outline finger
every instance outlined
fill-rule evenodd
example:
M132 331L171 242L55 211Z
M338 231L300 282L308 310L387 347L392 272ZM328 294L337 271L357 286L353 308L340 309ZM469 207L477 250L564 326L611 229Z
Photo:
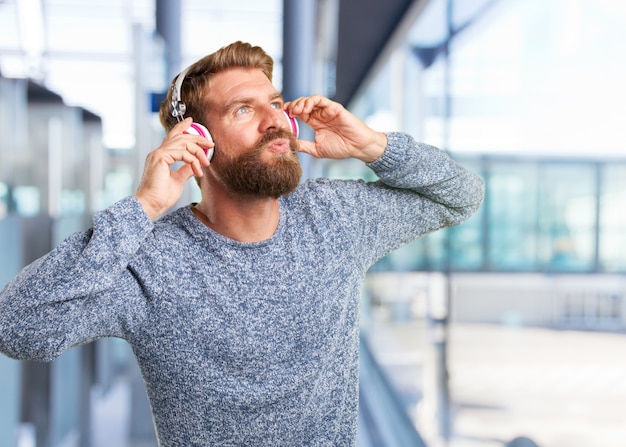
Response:
M190 178L195 175L198 176L198 174L193 170L191 165L185 164L179 168L171 173L172 177L179 182L182 183L186 182Z
M306 96L300 97L292 101L288 105L289 111L296 115L301 115L305 113L309 113L312 109L315 104L320 101L321 95L314 95L312 96Z
M302 97L288 103L285 107L290 117L296 117L300 119L304 122L307 123L310 117L310 113L305 113L306 102L307 98L306 97Z
M172 127L169 131L165 137L164 141L168 141L184 133L189 127L193 121L191 117L187 117Z
M183 160L182 163L183 163L181 167L185 167L189 169L193 175L200 177L204 175L200 161L195 157L194 157L190 160Z
M179 133L182 133L188 129L192 123L194 118L190 117L186 117L181 121L176 124L172 129L172 131L176 130L178 134Z
M209 166L210 164L209 160L208 160L206 155L202 150L202 152L198 159L198 157L196 157L194 161L189 165L192 169L193 172L195 176L199 177L203 177L204 176L204 172L202 168L203 164L205 166Z
M158 150L169 152L171 157L176 161L183 161L190 162L190 159L186 157L184 153L187 152L197 158L201 165L208 166L210 161L207 158L207 153L209 149L214 148L215 144L212 142L201 136L186 134L179 134L172 137L169 141L165 141L163 145Z
M316 144L313 142L305 140L300 140L299 139L298 144L299 142L297 151L300 152L304 153L317 157L318 155Z
M311 113L314 109L319 108L323 108L329 106L332 102L322 95L316 94L305 99L304 103L304 107L303 111L306 113Z
M170 137L165 139L169 146L174 146L178 145L181 146L189 142L191 142L199 146L210 148L215 146L214 141L210 140L203 136L198 135L189 133L181 133L177 134L172 134L168 136Z
M203 176L202 166L208 166L211 164L207 158L206 154L202 148L198 146L194 147L190 147L176 154L173 154L173 157L178 161L185 163L191 167L195 175L199 176Z
M206 157L202 151L195 150L203 154L199 156L189 151L186 146L182 147L173 147L163 146L148 154L146 162L146 166L150 166L151 170L156 168L160 165L170 167L176 163L181 162L185 164L192 165L192 169L196 172L201 172L201 164L206 164ZM204 158L204 162L199 161Z
M196 157L203 166L209 166L210 162L207 157L207 154L209 150L215 147L214 143L201 136L197 136L195 141L191 144L186 146L188 151Z

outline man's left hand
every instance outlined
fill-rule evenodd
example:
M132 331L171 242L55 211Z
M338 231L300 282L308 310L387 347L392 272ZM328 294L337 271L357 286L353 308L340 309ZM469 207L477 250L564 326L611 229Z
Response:
M375 131L367 126L364 122L348 111L340 104L320 95L304 96L285 104L286 109L290 115L298 118L311 127L315 132L315 142L299 140L299 150L318 158L340 159L354 158L367 162L372 162L379 158L385 150L387 143L387 138L384 133Z

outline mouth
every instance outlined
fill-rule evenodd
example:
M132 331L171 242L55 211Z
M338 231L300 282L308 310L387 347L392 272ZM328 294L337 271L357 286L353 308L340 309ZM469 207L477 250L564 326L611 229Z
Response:
M284 138L279 138L274 140L267 144L267 149L272 152L277 153L287 153L291 152L290 143L288 139Z

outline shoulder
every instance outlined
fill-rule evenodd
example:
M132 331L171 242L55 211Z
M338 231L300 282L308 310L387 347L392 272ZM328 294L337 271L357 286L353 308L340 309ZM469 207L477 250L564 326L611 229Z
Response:
M190 227L194 223L190 218L192 214L189 206L183 206L169 212L154 222L154 231L155 237L168 239L172 237L187 239L183 236L189 236L193 234Z
M148 258L161 257L165 252L173 256L179 252L189 252L196 241L193 229L193 225L186 213L192 214L187 205L180 208L172 210L154 221L152 230L142 243L139 256Z
M145 239L132 263L134 268L142 273L145 277L157 282L163 279L155 276L155 272L170 272L178 271L182 262L192 253L197 252L196 245L197 241L187 221L186 211L189 207L182 207L166 214L154 221L154 226L149 236Z
M180 226L186 215L191 205L187 205L171 210L165 214L155 221L155 226L160 227Z

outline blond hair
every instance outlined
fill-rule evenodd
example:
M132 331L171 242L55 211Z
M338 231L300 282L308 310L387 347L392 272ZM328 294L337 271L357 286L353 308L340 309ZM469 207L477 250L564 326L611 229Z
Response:
M185 117L192 117L197 120L202 121L205 115L206 104L205 100L207 87L211 76L231 68L241 68L260 69L272 82L273 60L261 47L238 41L221 48L215 52L204 57L193 64L188 68L180 90L180 97L186 108ZM172 115L172 95L177 77L172 80L171 85L165 100L161 104L159 114L161 124L168 132L177 122L176 117Z

